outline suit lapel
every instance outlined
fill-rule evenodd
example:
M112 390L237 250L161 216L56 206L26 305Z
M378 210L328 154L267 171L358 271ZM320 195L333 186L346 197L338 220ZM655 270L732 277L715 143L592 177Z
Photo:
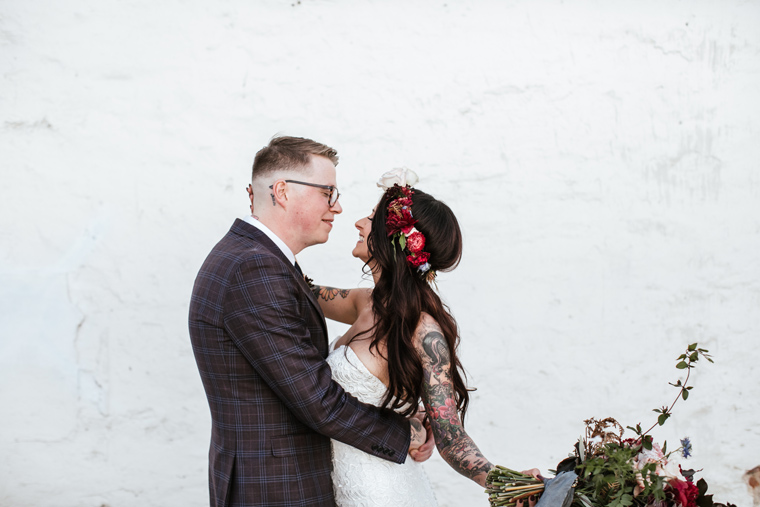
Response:
M296 281L297 286L305 293L312 307L319 317L320 324L323 332L324 343L322 344L325 351L327 348L328 334L324 315L315 296L303 277L278 246L274 244L268 236L258 229L242 220L236 219L231 229L231 231L237 234L248 237L260 244L269 251L281 259L290 270Z

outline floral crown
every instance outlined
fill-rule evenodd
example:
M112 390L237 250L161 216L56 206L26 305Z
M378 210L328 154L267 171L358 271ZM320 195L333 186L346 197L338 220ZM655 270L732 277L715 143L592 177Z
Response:
M401 250L407 252L406 259L411 266L416 268L419 273L424 274L427 281L432 281L435 277L435 272L429 262L430 254L424 250L426 241L424 235L414 227L417 222L412 213L412 196L415 192L411 186L419 180L417 176L412 170L401 168L385 173L376 185L386 190L384 198L387 203L386 227L387 233L393 247L397 242Z

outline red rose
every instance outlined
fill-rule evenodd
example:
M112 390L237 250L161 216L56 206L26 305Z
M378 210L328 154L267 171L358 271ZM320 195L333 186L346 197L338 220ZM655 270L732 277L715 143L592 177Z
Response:
M414 256L412 255L407 256L407 260L413 267L418 267L424 264L428 261L429 257L429 253L425 252L420 252Z
M416 253L420 252L424 249L425 243L425 238L423 234L418 231L411 233L407 238L406 243L407 247L411 253Z

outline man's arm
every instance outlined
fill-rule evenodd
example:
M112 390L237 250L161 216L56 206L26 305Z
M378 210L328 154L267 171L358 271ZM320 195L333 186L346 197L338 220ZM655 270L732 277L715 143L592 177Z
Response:
M410 445L410 422L394 412L363 404L345 392L331 377L331 370L313 343L308 328L307 316L302 315L304 307L310 304L291 273L279 259L266 255L257 255L240 265L232 275L224 303L225 327L238 348L267 384L287 407L305 424L320 433L358 448L368 453L399 463L404 461Z

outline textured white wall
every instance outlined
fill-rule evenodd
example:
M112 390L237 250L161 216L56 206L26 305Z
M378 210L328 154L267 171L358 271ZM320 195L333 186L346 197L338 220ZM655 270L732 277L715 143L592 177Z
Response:
M760 463L758 339L760 294L760 3L744 1L489 1L485 2L323 1L0 1L0 303L0 506L206 506L206 457L210 423L207 406L187 337L186 314L193 279L208 250L246 208L245 188L253 155L275 132L308 136L337 147L342 157L338 172L344 210L328 244L303 252L300 264L319 282L345 286L361 284L360 263L348 255L356 237L352 223L370 210L379 195L373 183L382 171L405 164L421 175L420 187L447 201L459 216L466 235L465 256L458 271L440 276L439 287L461 325L463 361L475 387L467 428L491 460L510 466L551 468L570 451L587 417L615 416L624 424L649 423L676 392L666 384L679 378L673 360L689 342L698 341L713 352L717 363L696 368L692 396L654 436L674 444L686 434L694 441L694 459L684 464L701 469L717 498L749 505L741 474ZM457 475L436 456L428 467L442 506L486 505L480 488Z

